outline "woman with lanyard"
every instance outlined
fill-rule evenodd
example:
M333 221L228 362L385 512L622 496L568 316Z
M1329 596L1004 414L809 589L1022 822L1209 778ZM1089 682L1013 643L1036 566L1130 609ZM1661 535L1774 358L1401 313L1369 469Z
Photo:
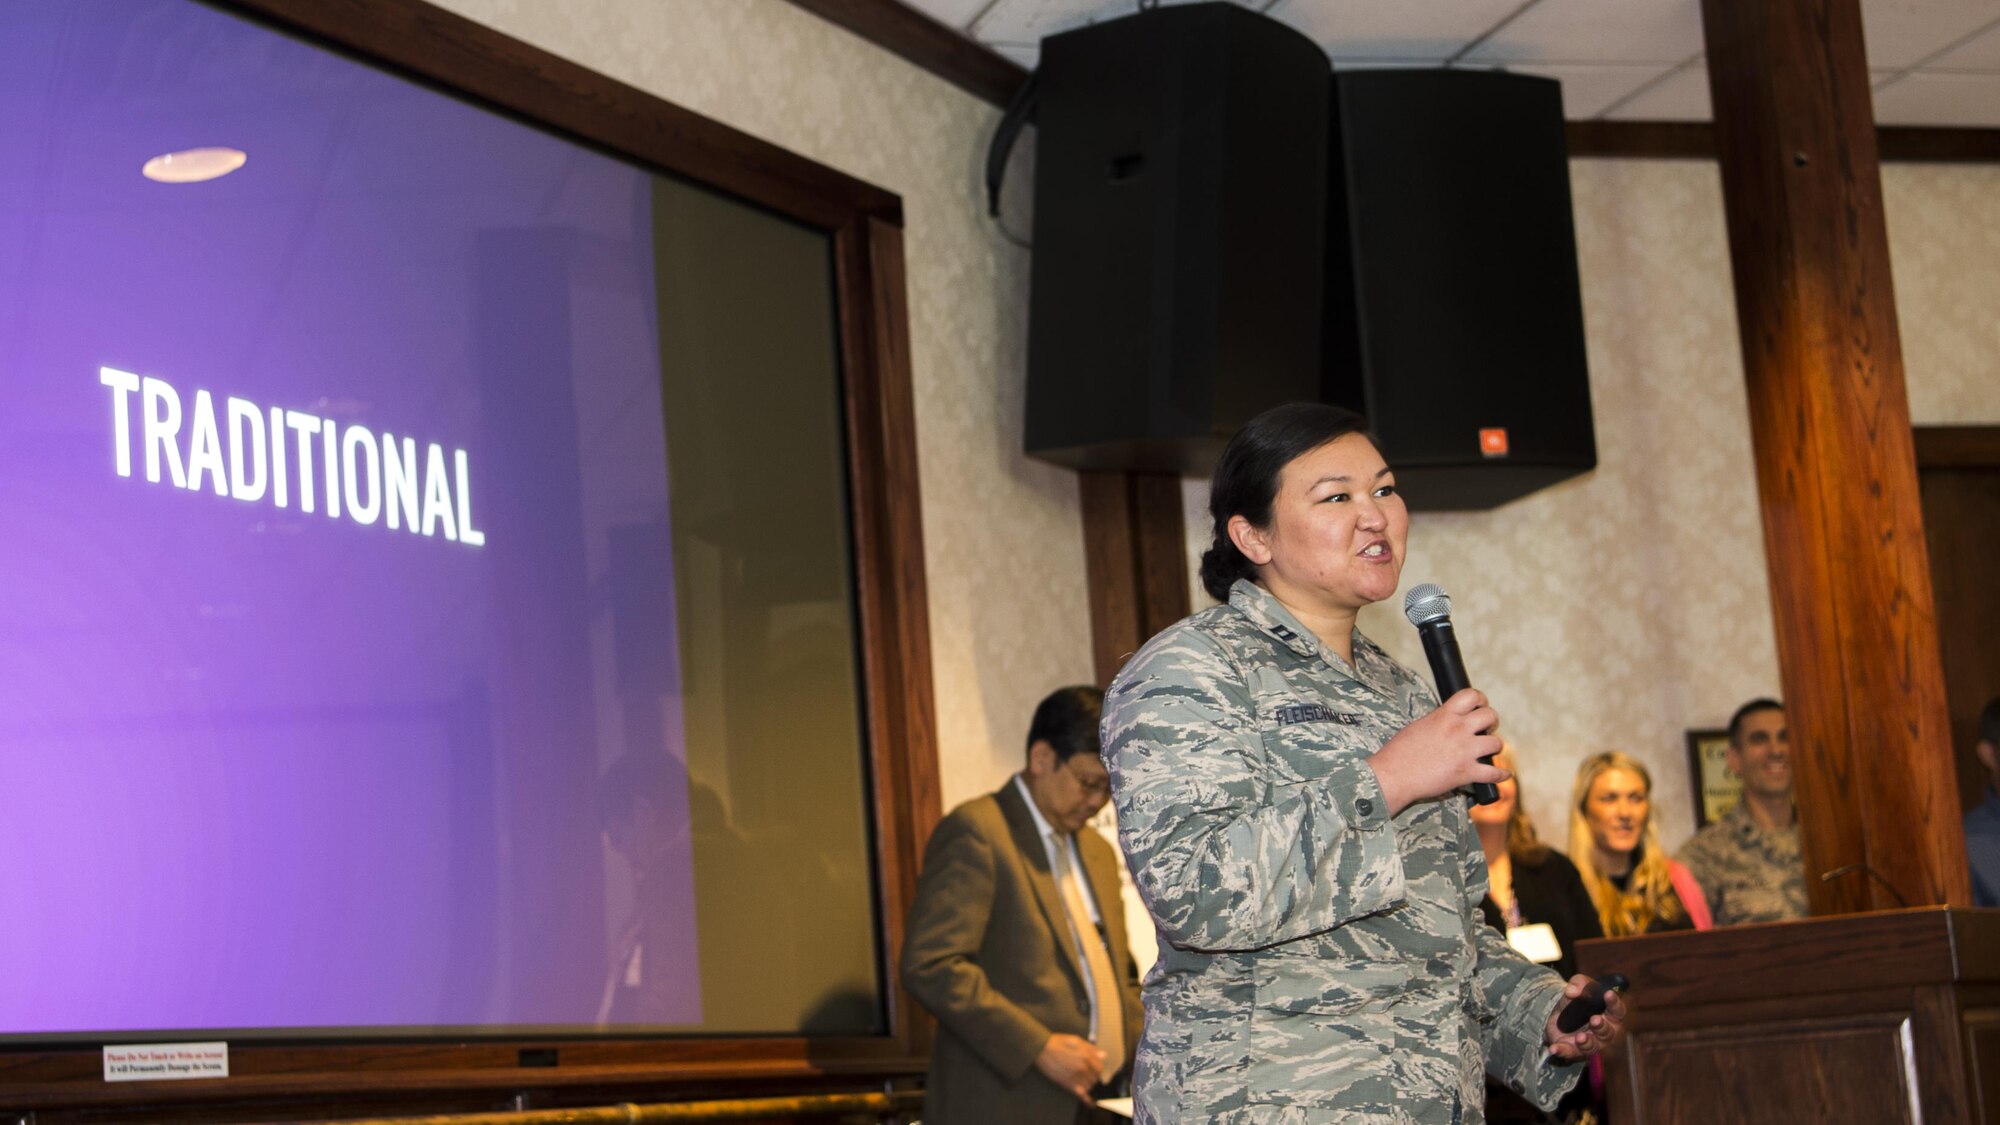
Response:
M1121 838L1137 885L1164 940L1144 987L1146 1015L1134 1086L1139 1122L1480 1122L1484 1070L1540 1106L1550 1107L1578 1080L1581 1060L1616 1040L1625 1009L1615 992L1580 1030L1558 1032L1557 1015L1589 982L1561 978L1515 953L1479 916L1486 863L1467 815L1466 785L1505 780L1507 773L1478 760L1499 750L1498 717L1476 690L1444 701L1354 628L1360 608L1395 594L1409 521L1391 472L1355 415L1333 407L1298 403L1261 414L1233 438L1218 460L1210 492L1215 541L1201 563L1203 583L1223 604L1185 619L1148 642L1116 678L1105 702L1104 741Z
M1565 978L1575 973L1576 942L1605 936L1593 901L1574 865L1561 853L1541 842L1526 810L1516 777L1497 784L1498 801L1471 807L1470 814L1488 869L1488 893L1479 906L1487 923L1507 935L1509 945L1528 959L1548 965ZM1579 1082L1547 1116L1504 1088L1487 1088L1487 1111L1493 1122L1578 1121L1593 1107L1593 1082ZM1494 762L1511 774L1518 772L1512 746L1505 746Z
M1469 811L1487 864L1489 891L1480 908L1488 923L1507 934L1510 945L1534 962L1549 964L1564 978L1575 972L1575 946L1579 940L1605 937L1596 907L1573 862L1541 841L1526 812L1516 778L1498 783L1499 799L1491 804L1475 806ZM1511 774L1517 770L1511 747L1506 747L1494 762Z

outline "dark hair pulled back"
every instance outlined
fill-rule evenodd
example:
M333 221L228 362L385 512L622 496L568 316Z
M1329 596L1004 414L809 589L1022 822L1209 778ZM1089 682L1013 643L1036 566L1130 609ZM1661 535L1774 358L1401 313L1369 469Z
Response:
M1218 601L1227 601L1230 588L1237 579L1254 577L1257 568L1236 546L1227 533L1230 519L1239 514L1258 528L1270 526L1272 507L1283 468L1298 457L1352 432L1366 434L1366 422L1360 415L1340 407L1314 403L1292 403L1272 408L1252 419L1233 436L1219 456L1211 480L1209 509L1212 520L1212 543L1201 558L1200 575L1205 590Z

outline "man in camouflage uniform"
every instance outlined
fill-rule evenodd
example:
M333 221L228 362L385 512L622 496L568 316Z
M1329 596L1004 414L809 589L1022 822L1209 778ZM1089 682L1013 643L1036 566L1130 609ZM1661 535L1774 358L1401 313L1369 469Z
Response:
M1483 1069L1544 1108L1552 1107L1584 1068L1547 1058L1548 1022L1565 995L1560 977L1517 956L1478 913L1488 875L1462 792L1414 802L1393 817L1369 761L1392 736L1439 705L1432 689L1356 632L1351 665L1330 651L1262 586L1239 579L1224 604L1195 615L1154 638L1119 674L1106 700L1103 732L1122 844L1161 937L1159 960L1145 981L1146 1020L1135 1085L1139 1121L1160 1123L1475 1122L1482 1118Z
M1789 737L1784 708L1775 699L1757 699L1743 705L1731 719L1726 757L1731 770L1743 780L1742 797L1736 807L1688 841L1676 858L1695 876L1706 897L1715 925L1724 926L1804 917L1809 910L1793 798L1793 777L1789 759Z

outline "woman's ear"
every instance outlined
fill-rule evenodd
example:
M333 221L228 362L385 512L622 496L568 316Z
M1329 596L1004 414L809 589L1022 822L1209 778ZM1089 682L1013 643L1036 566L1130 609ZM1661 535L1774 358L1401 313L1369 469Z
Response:
M1242 515L1233 515L1226 525L1229 537L1236 547L1252 564L1260 566L1268 564L1272 556L1265 531L1258 528Z

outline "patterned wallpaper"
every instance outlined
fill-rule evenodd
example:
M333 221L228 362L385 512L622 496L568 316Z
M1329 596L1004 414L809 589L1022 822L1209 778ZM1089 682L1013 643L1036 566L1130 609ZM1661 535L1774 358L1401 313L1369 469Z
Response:
M1885 206L1912 418L1915 424L2000 424L2000 167L1989 165L1891 165L1883 171Z
M1495 696L1522 757L1522 787L1544 835L1560 841L1572 767L1584 755L1613 746L1639 755L1655 772L1658 823L1671 847L1693 829L1683 731L1721 723L1740 700L1780 689L1717 173L1713 163L1584 160L1571 165L1601 466L1593 473L1486 514L1421 514L1413 527L1407 582L1438 581L1454 593L1474 680ZM1024 458L1019 451L1028 259L985 220L977 180L995 109L781 0L436 0L446 7L679 104L902 194L905 203L916 401L945 805L994 788L1016 767L1029 709L1048 688L1092 674L1075 477ZM1918 423L2000 423L2000 167L1894 165L1883 173L1913 415ZM1362 626L1406 662L1423 667L1413 631L1386 605L1365 613ZM1205 547L1205 483L1187 482L1190 555Z
M946 807L997 787L1019 764L1032 706L1051 688L1093 676L1076 475L1027 459L1021 451L1028 253L1002 239L986 216L980 176L997 109L782 0L434 0L445 7L609 76L900 194L904 204L915 398L943 795ZM1025 225L1010 187L1009 229Z
M1621 749L1640 757L1655 775L1655 816L1667 846L1676 847L1695 827L1684 731L1722 725L1739 702L1781 692L1717 166L1700 162L1580 160L1571 169L1600 467L1594 472L1488 513L1427 513L1414 516L1404 586L1435 580L1450 592L1474 682L1493 696L1520 757L1522 790L1542 836L1562 846L1574 763L1602 749ZM1920 425L2000 422L2000 167L1894 165L1883 176L1913 421ZM1426 667L1414 632L1400 616L1398 599L1364 611L1361 627L1411 667ZM1191 479L1185 490L1191 560L1207 545L1206 482Z

